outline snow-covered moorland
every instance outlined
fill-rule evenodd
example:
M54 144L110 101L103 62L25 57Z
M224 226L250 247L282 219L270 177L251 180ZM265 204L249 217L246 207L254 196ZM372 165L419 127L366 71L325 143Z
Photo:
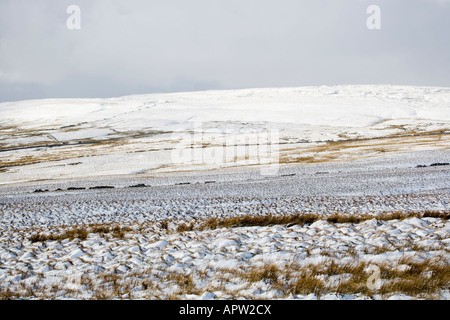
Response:
M448 148L448 141L450 88L375 86L337 86L332 87L312 87L218 91L141 95L107 99L59 99L33 100L0 104L0 183L41 179L77 178L96 175L151 174L161 172L217 169L224 167L273 163L304 163L347 160L373 156L391 152ZM267 145L277 147L273 152L264 152ZM199 152L190 157L192 148Z
M134 96L108 99L58 99L0 103L0 298L98 299L102 298L143 299L368 299L408 298L449 299L450 279L450 205L450 151L450 88L383 86L337 86L271 89L257 89ZM266 132L276 132L276 140L251 140ZM258 148L275 144L276 148L264 158Z

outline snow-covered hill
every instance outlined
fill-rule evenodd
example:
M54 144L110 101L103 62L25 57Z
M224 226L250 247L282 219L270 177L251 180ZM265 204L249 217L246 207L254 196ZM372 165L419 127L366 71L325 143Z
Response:
M77 126L88 123L97 127L108 127L114 130L140 130L149 129L167 131L179 131L189 129L188 123L201 122L239 123L241 128L245 122L251 126L259 123L278 124L278 128L284 129L290 125L321 126L367 127L386 120L425 120L450 121L450 88L386 86L349 86L257 89L193 92L182 93L137 95L106 99L46 99L4 103L0 104L1 126L10 126L14 125L29 129L58 129L64 126Z
M25 180L92 175L147 173L178 170L209 169L221 167L260 164L341 160L377 155L385 152L428 148L448 148L448 139L445 134L450 127L450 88L394 86L388 85L346 85L346 86L255 89L140 95L106 99L50 99L0 103L0 183ZM277 149L265 158L252 149L230 152L230 147L257 145L277 145ZM175 151L197 148L204 149L198 158L174 157ZM330 145L330 141L340 141L346 145ZM260 137L265 133L272 133L269 141L267 136ZM388 142L373 138L390 138Z

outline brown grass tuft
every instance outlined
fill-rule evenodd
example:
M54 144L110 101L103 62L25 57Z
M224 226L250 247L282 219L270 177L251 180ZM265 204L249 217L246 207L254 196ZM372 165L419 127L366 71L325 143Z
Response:
M295 280L287 289L287 293L294 294L300 294L304 295L313 293L319 296L323 294L325 289L325 285L323 281L314 276L310 274L303 274Z
M280 270L277 266L272 264L270 264L260 267L256 267L242 274L242 278L250 282L269 281L267 282L275 283L277 282L280 276L281 271Z
M57 241L61 241L67 239L73 240L75 239L86 240L90 233L110 234L116 238L122 239L125 237L126 233L132 231L132 229L128 227L123 227L115 225L111 226L103 225L90 225L92 226L76 227L69 229L65 230L61 233L54 233L50 234L40 233L35 234L29 237L29 240L34 243L34 242Z
M265 226L281 225L290 224L299 224L301 225L313 223L319 219L319 216L315 214L296 214L292 215L282 215L278 216L274 215L245 215L227 218L218 219L216 218L210 218L208 219L200 225L199 230L211 229L226 228L242 227Z
M324 220L330 223L340 224L345 223L350 223L355 224L374 219L381 221L400 220L416 217L420 218L427 217L439 218L448 220L450 216L450 211L424 211L423 213L415 212L390 212L377 215L365 214L341 214L337 213L327 216L310 213L305 214L297 213L290 215L250 215L250 214L232 217L222 218L210 218L203 221L196 226L192 223L187 226L184 222L178 226L177 231L208 230L212 230L222 228L251 227L258 226L289 225L302 225L311 224L319 220Z
M192 222L189 224L187 224L183 222L178 225L176 229L177 232L182 233L180 232L190 231L194 230L195 226L195 224L196 223Z
M58 241L62 241L63 240L68 239L72 240L78 238L76 239L84 240L86 239L89 233L85 228L78 227L71 229L67 230L61 234L37 234L33 235L28 239L32 242Z

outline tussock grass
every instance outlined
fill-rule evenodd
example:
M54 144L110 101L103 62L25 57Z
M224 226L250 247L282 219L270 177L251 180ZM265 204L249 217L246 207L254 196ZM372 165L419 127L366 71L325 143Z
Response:
M128 227L123 227L116 225L111 226L103 225L92 225L90 226L76 227L64 230L62 233L38 233L33 235L28 238L33 243L37 242L54 241L62 241L66 239L72 240L77 239L82 240L86 240L90 233L109 234L116 238L123 239L126 233L131 231L132 229Z
M313 293L319 296L323 294L325 286L324 282L318 278L310 274L302 274L292 283L287 286L286 291L291 294L299 295L300 294L305 295Z
M380 288L379 292L382 294L393 292L399 292L413 296L420 294L431 294L443 288L450 289L450 267L447 262L443 261L427 260L418 262L411 257L406 258L402 258L399 262L400 265L406 266L406 268L402 268L401 270L384 265L380 265L381 273L381 278L389 280Z
M326 218L326 221L330 223L335 223L339 224L346 223L361 223L362 221L366 221L367 217L366 217L359 215L348 215L336 214L332 214L332 215Z
M241 297L250 298L248 290L260 287L264 290L278 290L280 297L314 294L319 298L326 294L344 294L370 296L376 295L382 299L395 294L404 294L414 297L430 299L439 299L442 291L450 289L450 266L445 256L438 256L425 260L418 260L410 255L395 261L370 262L356 259L351 262L342 262L338 259L323 260L319 263L302 264L298 262L282 265L268 262L264 265L248 265L234 269L218 270L191 270L187 273L174 270L160 271L149 268L139 269L127 272L109 271L96 274L84 274L79 281L79 288L67 289L64 281L51 287L30 287L23 282L17 287L0 288L0 299L37 298L55 298L57 294L65 296L78 297L87 291L91 292L91 299L133 299L136 289L145 291L141 298L174 299L185 299L185 295L190 294L201 295L209 287L235 298ZM377 266L380 271L379 275L382 285L376 289L368 285L372 273L368 271L368 266ZM166 292L167 287L174 289L170 294ZM228 290L230 283L234 289Z
M255 267L239 275L244 279L250 282L255 282L264 281L273 283L277 283L279 279L281 273L279 267L273 264L267 264L267 265L260 267Z
M370 263L366 261L355 261L351 263L341 263L331 259L320 264L301 266L294 264L283 267L279 267L273 264L255 267L240 273L241 278L249 282L256 282L267 279L273 288L280 290L287 296L291 294L298 295L305 295L313 293L319 297L324 294L330 293L345 294L361 294L370 296L376 294L387 296L394 294L403 294L431 298L441 290L448 290L450 286L450 266L444 259L440 261L426 260L419 263L412 258L404 258L398 262L405 267L400 269L390 263L385 262L377 263ZM366 270L371 265L376 265L380 270L380 278L383 284L379 289L369 288L368 281L371 273ZM335 283L329 280L333 277L347 275L346 279Z
M381 221L398 220L402 220L415 217L420 218L430 217L448 220L450 217L450 212L446 211L426 211L421 213L417 212L399 212L385 213L377 215L363 214L334 214L327 216L313 213L303 214L298 213L290 215L244 215L232 217L220 218L210 218L196 224L192 223L188 225L183 222L178 225L177 232L197 230L212 230L222 228L252 227L257 226L290 225L304 225L311 224L317 221L321 220L336 224L349 223L357 224L366 221L374 219Z
M87 237L89 233L86 228L77 227L72 229L71 229L64 232L60 234L45 234L39 233L31 236L29 239L32 242L59 241L63 241L61 240L69 239L71 240L76 239L85 240Z
M319 219L319 215L311 214L296 214L292 215L282 215L278 216L274 215L245 215L227 218L218 219L216 218L210 218L205 221L199 225L198 229L201 230L211 229L226 228L242 227L257 226L271 226L275 225L296 224L304 225L305 224L311 224Z
M196 223L192 222L188 224L187 224L183 222L177 226L176 231L178 232L193 231L195 228L195 224Z
M89 229L89 233L112 234L111 235L115 238L123 239L124 238L126 233L127 233L133 230L129 227L124 227L116 225L111 226L97 225L90 228Z
M423 213L423 217L438 218L442 219L447 220L450 218L450 212L448 212L434 211L428 210Z
M184 294L200 294L201 292L199 288L196 288L196 286L192 275L174 271L176 272L171 272L167 274L164 278L167 282L171 283L176 286L176 290L171 298L176 298L173 296Z

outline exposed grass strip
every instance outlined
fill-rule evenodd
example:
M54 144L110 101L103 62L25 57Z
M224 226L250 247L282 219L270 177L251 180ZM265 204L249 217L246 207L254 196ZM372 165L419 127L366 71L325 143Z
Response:
M37 242L54 241L62 241L66 239L73 240L75 239L86 240L90 233L111 234L115 238L123 239L126 233L132 230L132 229L128 227L124 227L116 225L111 226L103 225L92 225L90 226L82 226L74 227L65 231L61 233L38 233L33 235L28 238L33 243Z
M418 218L424 218L428 217L448 220L450 217L450 211L425 211L423 212L399 212L385 213L377 215L365 214L334 214L327 216L312 213L304 214L297 213L290 215L246 215L223 218L209 218L197 224L192 222L190 224L180 223L177 228L177 232L200 230L211 230L223 228L230 228L264 226L285 225L304 225L311 224L317 221L321 220L336 224L349 223L357 224L366 221L374 219L381 221L398 220L402 220L415 217Z

